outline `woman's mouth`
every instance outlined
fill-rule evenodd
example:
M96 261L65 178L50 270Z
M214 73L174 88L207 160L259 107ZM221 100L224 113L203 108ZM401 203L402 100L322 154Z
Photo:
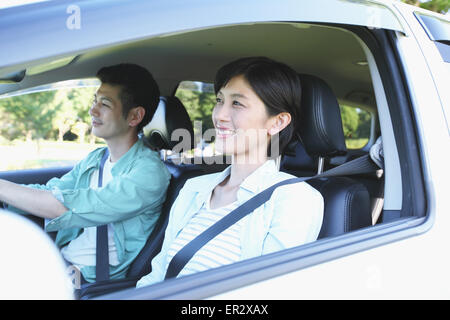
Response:
M218 138L225 139L229 137L234 135L236 132L236 131L231 129L225 128L218 128L220 127L216 128L216 137Z

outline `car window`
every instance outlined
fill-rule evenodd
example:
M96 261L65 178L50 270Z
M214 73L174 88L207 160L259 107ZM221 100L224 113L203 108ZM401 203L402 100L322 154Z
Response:
M212 121L212 112L216 102L216 98L213 85L214 84L196 81L182 81L177 88L175 95L184 105L192 122L194 130L196 144L195 148L185 155L189 157L198 156L211 156L217 154L214 148L214 143L210 138L211 135L207 133L208 130L215 129Z
M3 156L0 165L0 171L14 170L72 165L82 159L86 154L99 146L100 141L90 134L90 117L88 113L92 98L98 84L95 80L78 80L68 82L56 83L2 96L0 100L0 152Z
M371 129L372 117L371 113L363 109L346 105L340 105L340 109L341 113L343 128L345 137L346 147L349 149L359 149L364 147L368 142L370 138Z

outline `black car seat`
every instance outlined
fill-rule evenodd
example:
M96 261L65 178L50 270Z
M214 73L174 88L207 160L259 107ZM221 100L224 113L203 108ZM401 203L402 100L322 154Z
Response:
M313 75L300 75L302 87L302 106L303 114L298 128L300 139L292 141L290 145L290 151L281 159L280 170L299 176L313 175L322 172L331 158L346 154L346 147L338 101L330 87L322 80ZM335 236L354 230L371 225L371 217L369 193L364 185L349 177L330 177L311 180L307 182L320 191L324 199L324 216L319 238Z

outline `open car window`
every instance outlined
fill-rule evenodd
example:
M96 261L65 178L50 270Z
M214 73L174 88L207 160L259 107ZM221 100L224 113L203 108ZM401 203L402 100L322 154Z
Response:
M0 96L0 113L1 117L0 126L0 143L1 153L6 156L2 159L0 171L16 170L62 166L72 166L93 150L104 143L90 134L90 117L88 113L95 92L98 86L98 80L75 80L45 85Z

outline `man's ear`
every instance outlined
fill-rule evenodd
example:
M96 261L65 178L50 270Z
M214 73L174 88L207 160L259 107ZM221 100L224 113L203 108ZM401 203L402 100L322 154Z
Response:
M129 111L128 118L128 122L129 126L134 127L136 127L143 119L145 115L145 110L142 106L138 106L138 107L133 108Z
M288 126L291 121L291 117L290 113L286 112L283 112L278 114L271 119L271 125L268 131L269 135L274 135L278 133Z

